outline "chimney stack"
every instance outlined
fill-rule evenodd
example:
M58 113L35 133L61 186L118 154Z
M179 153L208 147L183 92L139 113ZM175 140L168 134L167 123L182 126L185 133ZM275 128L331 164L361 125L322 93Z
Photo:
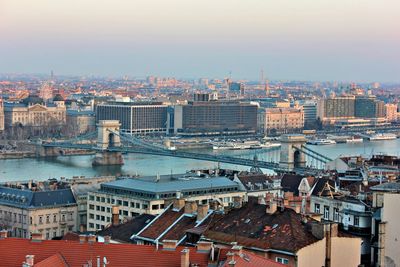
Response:
M3 230L0 231L0 239L4 239L8 237L8 231L3 229Z
M181 263L180 267L189 267L190 265L190 257L189 259L190 255L189 254L190 250L187 248L186 248L181 251Z
M174 199L173 205L173 209L177 210L181 210L185 205L185 201L186 200L182 199L178 198L180 199Z
M31 234L31 241L36 242L41 242L43 240L43 236L42 233L38 232L35 232Z
M234 208L241 208L243 203L242 204L243 200L242 202L242 197L238 196L234 196L233 199L233 204Z
M26 258L24 264L23 262L23 267L33 267L34 265L34 255L26 255Z
M117 206L113 206L112 209L112 225L115 226L119 224L119 207Z
M188 214L192 214L196 212L197 210L197 203L194 201L186 201L184 208L184 213Z
M105 236L104 237L104 244L110 244L111 240L111 236L107 235Z
M95 243L96 241L96 235L94 235L90 234L89 236L88 234L88 243L91 244Z
M198 243L197 241L197 252L208 253L211 251L213 244L212 242L203 241L199 241Z
M204 204L202 205L198 205L197 210L197 220L196 220L197 222L201 221L207 216L209 208L208 204Z
M86 235L82 234L80 234L79 237L79 242L82 244L86 242Z
M166 250L175 250L178 244L178 241L176 240L164 240L162 241L163 245L163 249Z
M274 214L277 210L277 203L275 201L271 200L267 203L266 208L266 213L269 214Z

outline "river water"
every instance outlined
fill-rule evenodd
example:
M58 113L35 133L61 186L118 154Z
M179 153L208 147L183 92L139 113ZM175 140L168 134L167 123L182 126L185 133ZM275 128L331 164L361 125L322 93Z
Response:
M183 173L191 169L208 168L216 168L218 163L177 158L148 155L130 154L124 155L125 165L121 166L92 167L91 163L93 155L59 157L55 158L37 159L28 158L22 159L16 159L0 160L0 182L35 179L40 180L63 177L70 178L73 176L83 176L90 177L104 175L149 175L177 173ZM395 140L377 141L372 142L366 141L362 143L329 145L323 146L308 146L312 149L333 159L340 155L352 155L359 154L368 155L378 153L383 153L400 156L400 139ZM266 151L258 155L259 160L275 161L279 161L279 150L275 150L271 151ZM253 157L256 150L242 151L231 151L217 152L234 156L249 157ZM221 164L220 167L225 168L233 168L247 171L248 167L231 165L232 164ZM199 150L199 152L216 153L210 150Z

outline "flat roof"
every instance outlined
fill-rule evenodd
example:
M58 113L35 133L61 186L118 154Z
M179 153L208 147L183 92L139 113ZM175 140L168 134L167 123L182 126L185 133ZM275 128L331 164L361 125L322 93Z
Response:
M225 188L229 187L238 186L238 184L226 177L196 177L192 176L192 177L173 179L166 180L161 178L158 183L155 179L151 181L150 180L134 178L128 178L114 181L102 184L102 188L110 188L134 191L154 193L164 193L180 191L199 190L205 189L220 188Z

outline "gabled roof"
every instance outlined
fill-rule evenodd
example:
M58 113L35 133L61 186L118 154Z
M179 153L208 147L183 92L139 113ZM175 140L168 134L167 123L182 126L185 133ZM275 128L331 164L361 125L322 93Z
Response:
M246 251L247 252L242 252L238 255L234 255L235 267L282 267L287 266L266 258ZM220 267L230 267L229 262L227 259L226 252L227 254L227 249L221 249L221 255L222 253L221 258L224 262L222 266Z
M103 236L111 236L111 239L128 243L132 242L131 241L131 236L138 233L141 230L152 221L155 217L154 215L144 214L137 216L125 223L117 225L113 225L97 233L98 235Z
M333 193L335 193L335 190L336 184L334 180L327 178L320 178L316 179L315 183L312 189L312 193L311 194L315 196L333 196Z
M104 256L109 263L107 266L152 267L180 267L181 256L181 252L184 248L179 246L174 250L157 250L155 246L124 244L84 243L74 241L52 240L45 240L38 242L34 242L28 239L12 238L0 239L0 247L5 248L0 250L1 266L14 267L20 267L25 260L26 255L34 255L34 261L41 265L41 261L61 264L61 258L65 260L66 266L83 266L91 260L94 267L96 264L97 255L103 263ZM198 264L199 267L207 267L209 255L206 253L197 253L194 249L190 249L189 260L191 264ZM53 265L42 265L41 266L55 266ZM57 267L62 265L54 265Z
M257 203L257 198L249 197L249 202L238 209L234 209L224 215L221 219L213 221L208 229L204 233L204 237L209 240L224 243L238 242L238 244L243 246L264 249L275 249L287 251L293 253L306 246L318 241L318 239L312 235L307 224L302 222L302 216L291 209L286 209L270 214L266 214L266 206Z
M281 186L284 192L293 192L295 196L296 195L299 195L299 186L301 182L301 181L304 177L304 176L292 174L284 174L281 179Z
M59 253L57 253L43 260L38 263L34 264L34 267L69 267L62 255Z
M270 175L262 174L240 174L239 173L238 178L243 185L247 190L262 190L256 186L261 185L263 189L267 188L266 182L268 184L273 183L273 181ZM252 189L250 185L250 184L254 186L254 188Z

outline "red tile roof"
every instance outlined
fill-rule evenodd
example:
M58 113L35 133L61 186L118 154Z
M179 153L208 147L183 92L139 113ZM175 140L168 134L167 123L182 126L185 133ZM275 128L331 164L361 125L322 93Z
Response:
M252 253L247 252L243 252L239 255L235 254L234 259L235 263L235 267L282 267L287 266L274 261ZM225 261L222 267L230 267L229 262L225 257L224 261Z
M146 228L143 232L139 234L139 236L155 240L158 237L174 222L181 216L183 215L184 211L184 209L179 210L181 211L176 211L171 208L173 207L171 207L167 210L159 217L150 224L148 228Z
M0 247L5 249L0 249L0 266L15 267L20 267L25 260L26 255L35 255L34 259L38 264L42 261L60 263L60 257L56 258L54 255L59 254L65 261L68 266L82 266L91 260L95 264L97 256L105 257L109 263L108 267L120 266L124 267L128 266L133 267L144 267L148 266L155 267L169 267L180 266L181 254L183 247L179 247L172 251L168 250L158 250L153 246L126 244L81 243L73 241L55 240L47 240L35 242L28 239L12 238L0 239ZM190 249L190 263L197 264L201 267L207 266L209 255L206 253L197 253L194 249ZM50 266L43 264L38 266Z
M60 253L57 253L53 255L36 264L34 264L34 267L69 267Z

